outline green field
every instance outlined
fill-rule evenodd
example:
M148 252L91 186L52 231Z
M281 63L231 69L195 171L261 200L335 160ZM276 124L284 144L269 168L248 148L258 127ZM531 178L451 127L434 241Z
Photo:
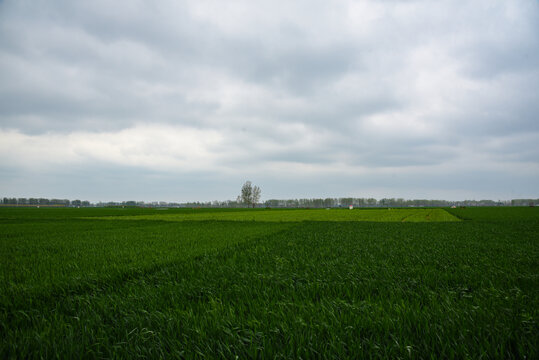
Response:
M539 358L539 208L515 208L318 210L176 209L67 209L1 208L0 217L0 358L305 358Z
M198 221L207 220L232 221L288 222L317 221L359 221L382 222L444 222L459 221L459 219L453 215L442 209L371 209L367 210L321 209L299 210L296 209L292 210L267 210L224 212L204 212L176 213L166 214L166 213L124 216L113 216L99 217L100 219L113 220L152 220L175 221Z

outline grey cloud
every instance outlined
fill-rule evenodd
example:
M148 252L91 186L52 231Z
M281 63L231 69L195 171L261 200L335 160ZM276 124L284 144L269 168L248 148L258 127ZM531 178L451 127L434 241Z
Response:
M383 167L401 167L424 166L437 165L442 164L458 156L452 149L442 147L436 144L424 145L410 144L406 145L398 144L389 141L377 146L373 145L368 148L363 147L362 149L353 152L352 160L352 164L367 166L372 168Z
M300 179L317 196L316 189L327 189L322 180L305 180L308 174L334 183L327 173L367 173L361 183L375 192L377 183L413 194L413 185L435 181L450 189L470 193L481 188L482 177L495 174L496 163L518 170L527 163L530 171L517 176L530 194L536 196L539 175L536 137L539 133L539 92L539 6L536 1L520 0L513 3L430 1L338 2L261 2L177 1L155 3L54 1L50 2L2 1L0 6L0 130L11 136L39 136L40 144L63 137L98 137L101 145L126 130L138 139L136 144L154 144L143 137L197 129L196 136L218 133L216 143L194 141L218 168L155 169L151 167L152 145L140 150L132 168L86 158L70 165L104 169L124 180L122 172L146 174L155 170L159 176L146 177L172 189L172 174L182 174L179 181L196 193L196 177L231 183L251 174L307 168L304 178L298 170L279 186L279 177L267 181L275 196L289 184L301 193ZM170 161L166 156L190 159L191 148L183 152L169 139L155 161ZM446 168L469 180L469 189L464 182L452 186L441 171ZM6 160L0 163L0 170L15 179L25 173ZM354 175L343 175L339 181L350 194L354 193ZM501 194L509 179L499 175L498 192L494 184L490 192ZM130 150L126 134L114 150L120 153ZM401 183L389 181L381 174L391 168ZM24 149L10 149L10 154L26 155ZM145 188L142 181L130 189ZM471 174L469 161L477 161ZM50 174L39 174L52 180L53 165ZM5 189L17 189L15 181ZM120 180L109 180L119 188Z

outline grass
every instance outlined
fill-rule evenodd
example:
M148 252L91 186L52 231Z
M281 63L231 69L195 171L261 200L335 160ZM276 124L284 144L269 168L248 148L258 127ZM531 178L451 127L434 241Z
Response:
M0 209L0 271L2 282L0 297L0 358L82 357L87 358L126 358L141 357L164 358L420 358L538 358L539 260L539 210L525 209L455 209L447 210L464 221L426 221L423 212L413 213L424 222L349 221L330 217L340 212L322 210L332 221L254 221L248 216L269 211L165 211L110 209L86 211L50 209L46 213ZM231 214L232 219L184 218L180 221L163 221L162 216L186 216L190 214ZM149 216L138 221L121 221L117 216ZM303 212L293 210L295 220ZM380 210L379 216L393 211ZM115 216L104 221L99 217Z
M457 217L449 213L442 209L371 209L367 210L319 209L313 209L309 210L297 209L292 210L265 210L249 211L227 212L197 212L162 214L153 214L99 217L99 219L112 220L152 220L175 221L196 221L207 220L230 221L289 222L314 221L360 221L383 222L445 222L460 221Z
M203 254L283 230L287 226L258 223L233 224L224 222L216 223L190 223L174 224L155 222L128 223L113 221L82 221L73 219L68 222L63 221L31 224L3 224L3 235L0 239L0 256L3 260L0 266L1 293L9 294L17 290L34 292L82 286L123 276L127 273L139 273L172 262Z

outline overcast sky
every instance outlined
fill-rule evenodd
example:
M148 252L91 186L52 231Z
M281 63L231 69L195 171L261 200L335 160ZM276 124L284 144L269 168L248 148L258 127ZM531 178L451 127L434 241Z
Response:
M535 0L435 1L221 1L46 1L0 0L0 196L78 198L94 201L123 200L201 201L235 199L245 179L262 187L262 199L317 197L392 197L446 199L502 199L539 197L539 2Z

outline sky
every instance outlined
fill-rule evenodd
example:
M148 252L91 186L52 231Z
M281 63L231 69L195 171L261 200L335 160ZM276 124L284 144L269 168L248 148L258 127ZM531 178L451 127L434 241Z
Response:
M235 199L246 179L261 187L263 199L347 197L391 197L458 200L539 198L539 2L535 0L407 1L238 0L142 1L0 0L0 196L81 199L93 201L203 201Z

